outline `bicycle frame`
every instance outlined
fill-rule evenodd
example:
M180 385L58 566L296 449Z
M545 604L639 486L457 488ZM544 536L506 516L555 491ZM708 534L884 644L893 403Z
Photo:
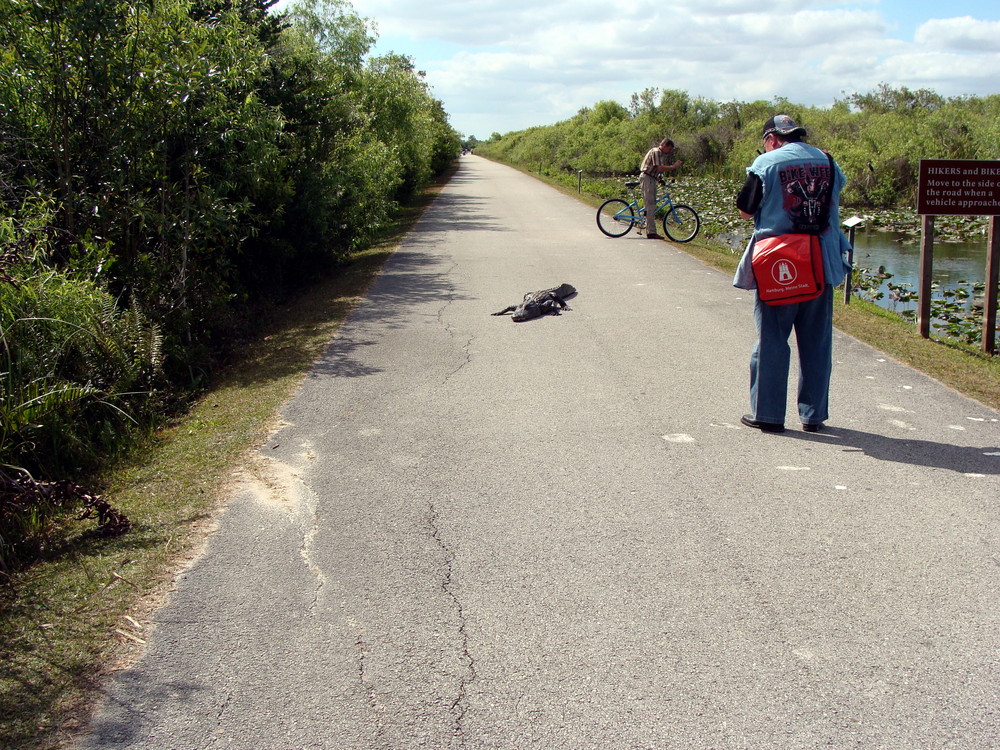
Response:
M615 219L620 220L629 220L626 211L632 211L636 217L641 217L642 221L634 223L639 230L648 225L648 220L642 198L637 189L638 181L632 188L632 200L627 209L619 212L615 215ZM658 193L655 211L653 215L655 224L655 217L662 210L668 207L674 219L679 221L679 217L673 211L674 204L666 185L662 185L663 195L659 195L660 188L658 188ZM630 182L625 185L629 186Z
M623 198L608 199L598 210L597 221L599 229L608 237L621 237L633 230L641 232L645 230L651 237L656 235L656 217L662 211L664 215L662 220L664 232L672 242L689 242L697 233L700 227L700 219L695 210L689 206L674 202L666 183L662 183L662 194L659 194L650 220L644 207L640 207L642 200L637 189L640 183L636 181L625 182L625 187L631 191L631 202Z
M663 193L662 198L658 195L653 215L655 224L655 217L663 209L667 208L676 222L680 220L673 209L674 205L669 191L666 185L662 185ZM633 200L636 210L641 211L643 216L646 216L645 208L639 208L638 204L641 202L641 197L637 195L637 191L633 188Z

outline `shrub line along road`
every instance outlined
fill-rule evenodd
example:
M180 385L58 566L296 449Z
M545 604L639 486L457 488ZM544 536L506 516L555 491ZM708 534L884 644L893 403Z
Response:
M237 490L199 561L182 574L169 603L159 613L146 655L111 682L82 748L402 749L407 748L748 748L997 748L1000 744L998 707L1000 415L845 335L836 334L830 426L816 435L800 432L792 404L784 435L768 435L743 427L753 325L751 296L667 242L602 236L591 209L515 170L467 156L283 411L283 425L261 449L277 491ZM562 281L580 290L564 314L521 323L489 314Z

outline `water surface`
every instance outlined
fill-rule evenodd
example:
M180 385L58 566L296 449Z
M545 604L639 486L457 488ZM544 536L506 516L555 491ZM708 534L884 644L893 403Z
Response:
M910 290L917 292L919 288L920 256L920 238L897 232L877 231L856 232L854 244L854 268L867 268L873 271L882 268L893 276L881 285L884 297L876 302L880 305L898 312L915 308L915 304L895 302L889 298L888 282L896 285L908 284ZM986 274L987 239L974 241L960 242L936 241L933 248L932 267L932 280L946 290L985 281Z

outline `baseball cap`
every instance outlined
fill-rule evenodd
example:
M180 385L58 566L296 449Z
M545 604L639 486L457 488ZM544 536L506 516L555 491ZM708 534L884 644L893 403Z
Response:
M772 117L765 123L762 132L762 138L772 133L777 133L780 135L789 135L795 133L799 133L806 136L806 130L797 124L790 116L784 114L780 114Z

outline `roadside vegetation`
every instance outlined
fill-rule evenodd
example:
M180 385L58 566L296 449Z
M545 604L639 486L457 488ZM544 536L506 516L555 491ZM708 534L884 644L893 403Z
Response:
M635 176L642 153L665 136L675 141L684 164L671 191L677 201L695 206L702 219L704 236L735 254L743 251L751 227L737 217L732 200L742 183L746 167L759 152L761 124L777 111L789 114L809 130L809 142L832 152L848 177L841 210L859 214L869 229L885 229L918 238L921 218L915 213L920 159L995 159L1000 150L1000 96L945 98L933 92L880 85L875 91L847 96L829 108L804 107L785 100L720 103L673 90L647 89L633 96L629 107L603 100L563 122L490 137L486 142L466 141L478 154L516 167L600 200L624 196L623 179ZM957 289L933 289L931 303L936 334L955 346L981 344L983 284L969 283ZM892 283L892 269L859 267L852 285L862 300L872 302L887 292L878 289L884 281L894 301L916 301L916 291ZM985 238L988 225L986 217L938 217L934 232L939 241Z
M0 747L57 748L79 718L98 671L142 641L141 604L164 587L164 576L188 551L193 531L209 519L221 480L268 420L389 252L384 244L435 180L447 173L460 149L460 139L414 65L403 55L373 55L374 28L343 0L297 0L274 13L274 0L163 0L154 4L107 0L78 3L0 1L0 591Z
M166 0L151 5L115 0L75 3L0 1L0 378L0 581L41 553L59 517L88 506L87 491L57 483L79 482L153 431L211 383L214 376L277 306L372 243L395 220L401 203L410 200L459 153L459 137L409 59L393 54L372 57L373 31L343 0L298 0L279 14L269 12L274 0ZM128 518L95 511L99 534L128 530Z
M449 173L461 141L409 58L370 55L375 32L344 0L301 0L274 14L271 0L165 0L148 6L119 0L67 3L0 1L0 556L0 746L35 750L64 747L82 722L100 674L128 660L145 641L149 612L168 590L170 572L192 555L241 456L264 437L277 407L286 400L393 249L393 243ZM722 268L734 264L738 233L721 207L756 149L758 125L777 108L801 118L853 175L850 199L884 217L913 190L910 155L973 159L997 152L1000 98L945 100L928 92L884 89L839 103L832 111L803 109L786 102L720 105L651 89L635 96L630 109L604 102L557 126L492 138L478 150L575 191L579 178L592 196L607 196L653 139L672 134L688 159L683 188L701 191L695 202L706 218L706 235L685 249ZM838 314L838 326L989 404L1000 408L1000 374L997 363L920 338L860 299Z
M674 90L647 89L633 96L629 108L608 100L580 110L575 117L557 124L504 134L495 133L486 141L473 144L481 155L544 174L571 173L575 182L577 169L589 177L635 174L641 154L664 137L672 138L678 147L684 174L743 180L745 169L761 149L760 128L766 119L777 112L789 114L808 129L810 142L830 151L850 178L842 201L851 206L891 209L915 205L919 159L994 159L1000 149L1000 96L944 98L929 90L912 90L881 85L876 91L847 96L829 108L803 107L786 100L720 103Z

